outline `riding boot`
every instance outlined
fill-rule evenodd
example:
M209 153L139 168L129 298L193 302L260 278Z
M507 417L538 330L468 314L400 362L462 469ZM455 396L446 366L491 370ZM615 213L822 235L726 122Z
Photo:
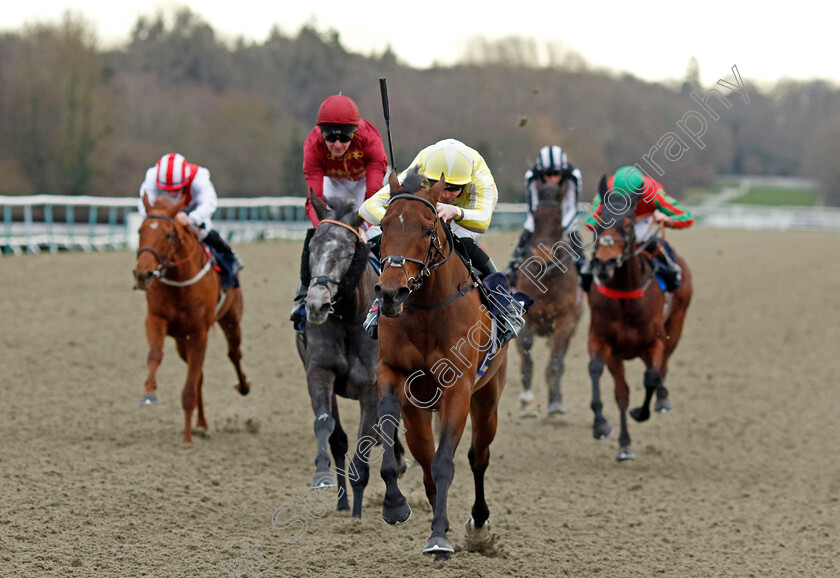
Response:
M305 329L306 319L306 306L307 287L301 283L300 283L293 301L293 307L291 311L290 319L293 323L294 329L297 331L302 331Z
M368 246L371 252L374 256L378 264L381 262L381 240L382 236L380 234L372 238L367 241Z
M517 278L517 272L523 261L528 248L528 245L532 236L532 232L524 229L512 253L510 262L504 273L511 285L515 285Z
M235 254L229 245L216 230L209 229L203 239L204 243L219 253L229 258L231 263L231 272L235 277L244 267L244 265Z
M652 238L648 243L649 248L652 244L654 248L651 252L653 253L653 263L656 276L661 279L665 292L673 292L681 286L682 278L680 266L676 263L676 256L673 250L666 241L662 241L660 246L660 238Z
M512 295L506 278L503 275L501 283L492 283L493 287L490 294L490 299L494 301L498 331L498 346L501 347L517 336L525 323L524 315L533 300L520 291ZM472 238L460 238L461 243L474 267L482 280L486 279L492 274L498 272L492 260Z
M591 261L584 259L580 259L576 264L579 273L580 281L580 285L584 292L588 294L593 279L592 266Z

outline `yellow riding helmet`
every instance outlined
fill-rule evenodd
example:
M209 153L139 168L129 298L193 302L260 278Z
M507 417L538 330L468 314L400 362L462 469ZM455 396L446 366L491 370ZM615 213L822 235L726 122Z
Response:
M428 154L421 173L428 179L435 181L443 174L446 183L454 185L465 185L471 182L473 174L473 163L472 156L468 147L456 139L446 139L434 144Z

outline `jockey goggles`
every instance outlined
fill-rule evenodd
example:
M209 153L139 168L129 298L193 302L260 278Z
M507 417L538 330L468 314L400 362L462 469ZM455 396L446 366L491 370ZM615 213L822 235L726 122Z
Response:
M444 190L450 192L462 191L465 185L458 185L447 183L445 183ZM429 181L429 187L434 186L438 181Z
M350 142L354 136L355 132L355 127L350 128L322 128L321 132L323 137L326 142L333 143L337 141L344 143Z

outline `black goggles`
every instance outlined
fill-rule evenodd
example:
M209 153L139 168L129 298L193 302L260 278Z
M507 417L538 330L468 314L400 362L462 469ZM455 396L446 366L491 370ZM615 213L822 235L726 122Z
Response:
M562 175L562 171L556 170L547 170L549 171L544 171L544 176L551 177L559 176Z
M456 185L448 183L445 183L444 190L450 192L462 191L465 185ZM435 185L440 181L430 181L429 183L430 187Z
M333 131L322 131L322 135L325 141L331 143L338 141L342 143L346 143L351 141L356 131L347 131L335 130Z

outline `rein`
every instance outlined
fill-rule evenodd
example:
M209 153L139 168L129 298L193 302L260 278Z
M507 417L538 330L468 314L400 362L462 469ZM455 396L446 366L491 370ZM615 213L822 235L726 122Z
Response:
M173 225L173 234L166 233L170 241L163 258L152 247L143 247L138 250L136 255L138 259L143 252L149 252L154 256L158 264L152 275L162 283L170 286L179 287L185 287L195 283L205 276L207 272L211 269L212 263L211 259L207 257L205 264L197 274L188 280L184 281L176 281L166 278L165 276L169 269L177 267L192 260L193 256L189 255L183 259L177 261L173 261L170 255L175 247L176 238L182 247L185 242L178 232L174 219L160 215L147 215L144 220L153 219L161 220L169 223Z

